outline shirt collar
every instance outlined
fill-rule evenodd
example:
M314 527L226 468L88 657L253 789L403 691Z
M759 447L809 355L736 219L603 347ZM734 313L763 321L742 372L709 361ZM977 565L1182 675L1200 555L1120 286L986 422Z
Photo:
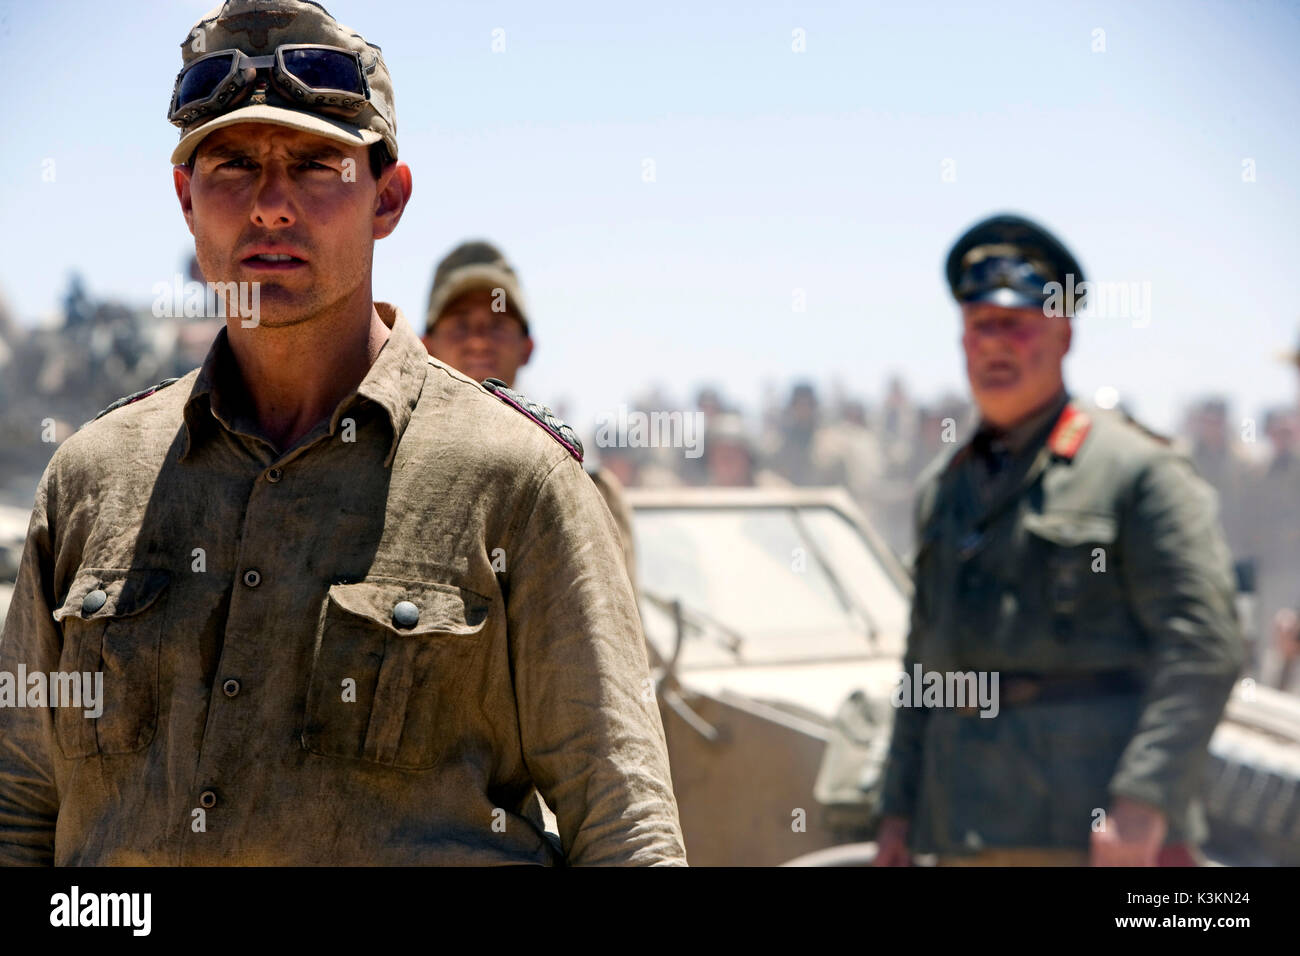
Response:
M375 302L374 307L380 318L392 331L358 388L339 402L329 421L329 434L334 434L343 415L363 399L374 403L384 409L392 428L392 440L383 465L391 465L399 442L418 400L428 368L428 353L399 308L387 303ZM246 419L238 369L229 345L227 329L223 326L219 331L206 356L183 410L185 430L180 460L185 461L192 449L205 435L205 427L217 423L231 430L240 430L239 422Z
M974 443L980 448L986 447L995 442L1001 443L1011 454L1017 454L1025 448L1041 433L1045 436L1050 428L1059 418L1070 398L1068 393L1063 387L1051 400L1011 428L999 428L983 420L977 430Z

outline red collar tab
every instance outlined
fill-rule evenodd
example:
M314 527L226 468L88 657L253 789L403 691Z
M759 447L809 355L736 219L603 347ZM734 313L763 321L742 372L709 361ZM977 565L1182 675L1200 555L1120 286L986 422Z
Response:
M1091 417L1072 402L1068 402L1064 408L1049 436L1047 444L1055 455L1071 461L1074 458L1090 430L1092 423Z

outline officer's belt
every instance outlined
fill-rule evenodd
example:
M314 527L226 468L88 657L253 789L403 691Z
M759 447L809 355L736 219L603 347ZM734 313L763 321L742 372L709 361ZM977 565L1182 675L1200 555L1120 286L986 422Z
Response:
M1119 694L1141 692L1146 685L1141 673L1127 670L1116 670L1073 675L1049 675L1021 672L999 674L998 707L1017 706L1033 703L1059 703ZM965 707L955 709L961 716L972 716L981 713L980 707Z

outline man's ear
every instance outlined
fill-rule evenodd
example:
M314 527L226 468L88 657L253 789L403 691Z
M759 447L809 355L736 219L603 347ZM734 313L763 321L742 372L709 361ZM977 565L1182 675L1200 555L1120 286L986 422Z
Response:
M1063 355L1068 353L1070 349L1072 341L1072 332L1073 322L1071 318L1065 316L1064 320L1063 345Z
M534 340L530 337L526 337L522 353L522 358L520 362L520 367L527 365L533 353L535 345Z
M408 165L402 162L396 162L391 164L382 171L378 181L373 233L373 239L381 239L389 235L394 231L411 196L413 187L411 173Z
M191 178L193 174L192 168L177 164L173 169L174 185L187 226L193 236L194 232L191 190Z

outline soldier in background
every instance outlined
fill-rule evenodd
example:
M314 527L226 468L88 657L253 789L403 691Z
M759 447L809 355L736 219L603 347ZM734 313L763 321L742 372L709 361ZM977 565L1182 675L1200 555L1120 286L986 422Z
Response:
M1215 396L1195 403L1188 410L1186 428L1189 456L1199 475L1218 492L1220 519L1230 548L1235 556L1245 555L1248 544L1248 530L1245 511L1249 495L1250 463L1243 453L1230 424L1227 401Z
M717 487L789 487L789 481L760 465L756 447L740 415L732 412L715 414L706 430L704 441L705 484Z
M820 407L815 391L810 383L799 383L794 386L775 432L768 440L768 460L775 471L796 486L809 486L833 483L826 480L815 446L820 426Z
M484 240L466 241L451 251L436 268L426 314L426 330L422 340L431 355L478 381L495 380L512 390L519 370L530 360L534 347L528 313L516 272L498 248ZM618 527L629 579L636 588L636 572L632 517L623 492L623 484L608 468L587 466L587 472L599 490Z
M994 865L1167 865L1192 862L1207 830L1197 794L1208 745L1244 656L1235 614L1231 558L1213 516L1213 493L1181 456L1124 417L1084 411L1069 397L1061 367L1071 342L1074 302L1048 308L1048 283L1083 282L1082 270L1067 249L1042 227L1018 217L997 216L973 226L954 246L946 263L950 289L961 307L967 373L982 420L974 436L935 464L922 479L916 509L915 595L903 672L998 675L996 712L946 703L897 708L882 796L878 865L907 865L911 852L937 853L941 863Z
M1300 408L1284 407L1271 410L1264 418L1264 433L1270 445L1270 456L1258 475L1251 494L1252 516L1251 551L1258 564L1257 610L1261 633L1259 645L1260 677L1264 684L1300 694L1300 575L1300 527L1294 517L1300 500ZM1300 348L1282 357L1300 371Z

